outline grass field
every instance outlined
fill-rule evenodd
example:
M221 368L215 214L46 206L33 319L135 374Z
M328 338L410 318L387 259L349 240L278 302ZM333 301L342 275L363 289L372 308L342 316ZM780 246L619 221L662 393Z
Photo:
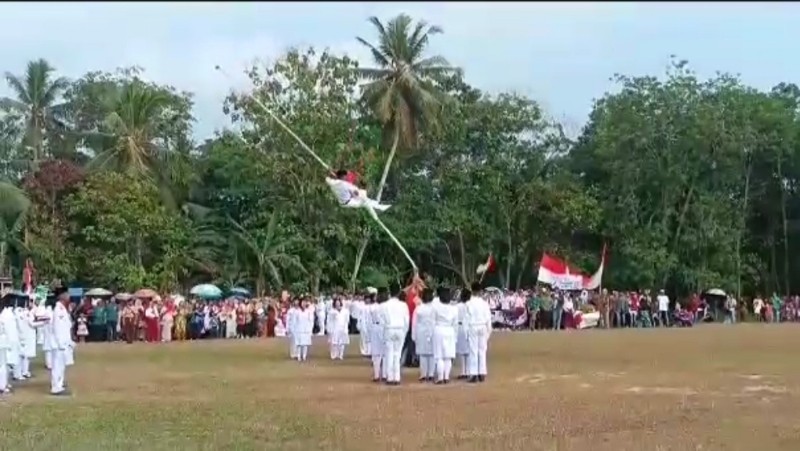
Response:
M316 343L310 361L303 365L289 361L283 340L224 341L145 345L83 345L76 352L77 364L67 372L73 397L51 399L47 376L37 361L38 375L0 403L0 450L125 450L330 449L353 450L402 449L506 449L653 450L657 449L800 450L800 330L795 326L738 325L734 327L706 326L693 329L515 333L495 333L490 344L489 380L480 386L456 383L444 387L418 384L416 370L405 370L403 386L389 387L371 384L369 362L356 355L358 346L351 345L345 362L329 362L323 340Z

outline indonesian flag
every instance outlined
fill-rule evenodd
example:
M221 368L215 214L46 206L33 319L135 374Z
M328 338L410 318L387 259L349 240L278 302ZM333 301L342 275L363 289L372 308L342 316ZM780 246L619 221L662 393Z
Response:
M561 260L544 253L540 262L537 281L550 285L556 288L570 290L593 290L598 288L601 284L605 263L606 247L604 246L599 269L591 276L587 276L579 269Z
M490 254L487 259L487 261L483 264L479 265L476 271L477 274L483 274L488 272L491 273L496 267L494 258L492 254Z

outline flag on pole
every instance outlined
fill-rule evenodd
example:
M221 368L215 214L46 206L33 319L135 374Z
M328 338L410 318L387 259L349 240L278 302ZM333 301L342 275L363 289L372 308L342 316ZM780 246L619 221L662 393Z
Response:
M493 254L490 254L487 259L486 262L478 266L476 273L479 274L490 273L494 271L496 266Z
M544 253L539 265L538 281L552 286L556 288L568 290L594 290L599 288L602 282L602 278L605 264L606 251L606 247L604 246L599 268L593 275L589 276L585 274L578 268L573 266L562 260Z

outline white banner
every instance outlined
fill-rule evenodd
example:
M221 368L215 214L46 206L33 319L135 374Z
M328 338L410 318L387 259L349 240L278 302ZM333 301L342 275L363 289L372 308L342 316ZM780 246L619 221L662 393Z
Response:
M551 285L556 289L573 291L574 290L583 290L583 280L581 276L569 275L554 275L553 280Z

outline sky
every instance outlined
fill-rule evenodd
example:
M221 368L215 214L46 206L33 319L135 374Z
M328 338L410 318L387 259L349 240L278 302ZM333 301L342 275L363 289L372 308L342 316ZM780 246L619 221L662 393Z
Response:
M765 90L782 81L800 83L799 29L800 3L502 3L415 2L315 3L245 2L205 3L88 3L0 2L0 43L0 71L21 74L29 60L43 57L52 63L61 75L74 79L91 70L107 70L136 65L144 67L146 78L195 93L195 137L203 140L230 123L222 111L222 100L231 88L244 89L248 85L242 69L256 61L271 62L288 48L312 46L350 55L369 65L368 53L354 40L357 35L372 41L376 33L366 19L372 15L386 20L401 12L442 27L445 33L431 40L430 53L444 56L454 65L462 68L469 83L491 93L511 91L537 99L550 116L576 131L586 122L594 100L615 87L608 79L615 73L630 75L663 75L672 54L689 61L700 77L712 77L716 71L738 73L746 83ZM221 65L233 78L225 78L213 68ZM8 87L0 82L0 96L9 95Z

